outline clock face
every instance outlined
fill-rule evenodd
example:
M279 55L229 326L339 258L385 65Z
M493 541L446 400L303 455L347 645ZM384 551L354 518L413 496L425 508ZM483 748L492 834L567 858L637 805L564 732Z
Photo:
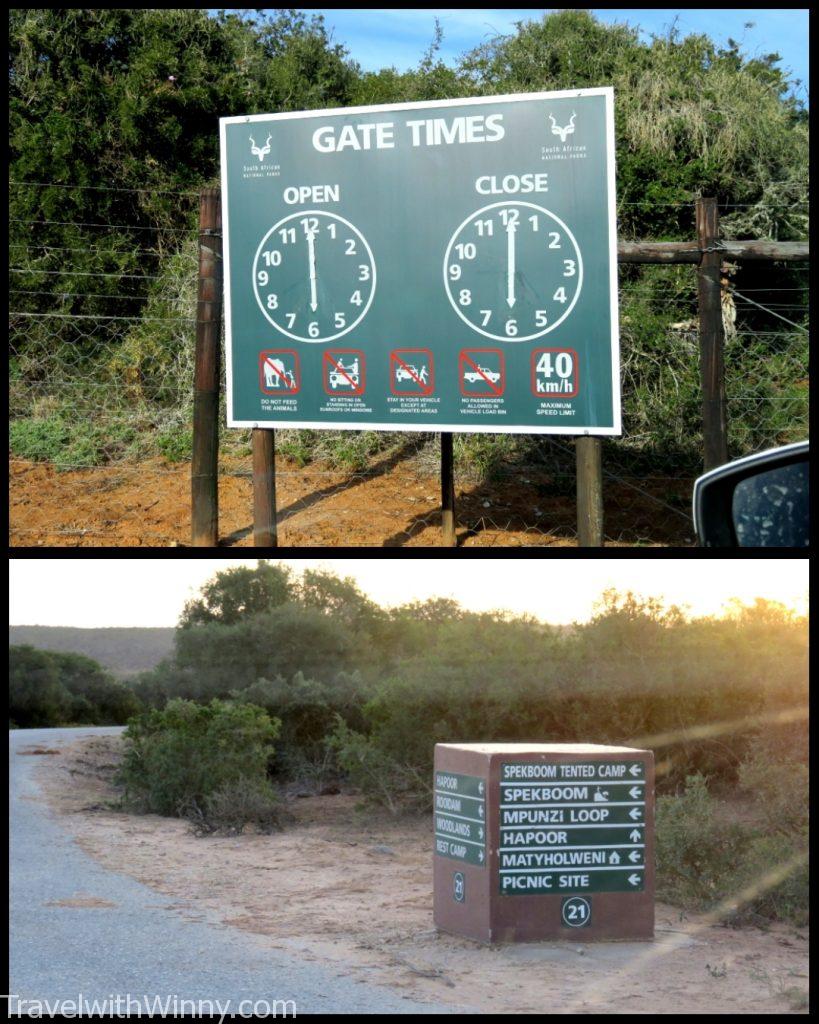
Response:
M363 234L348 221L336 214L311 210L292 214L280 220L267 232L257 250L253 267L253 280L256 299L264 316L281 333L294 340L308 342L328 342L343 336L359 324L366 314L374 297L376 282L376 268L372 252Z
M569 316L582 289L583 267L580 250L568 226L553 213L536 204L514 200L488 205L476 211L463 221L451 238L444 257L444 280L449 301L461 319L478 333L491 339L508 342L529 341L549 333Z

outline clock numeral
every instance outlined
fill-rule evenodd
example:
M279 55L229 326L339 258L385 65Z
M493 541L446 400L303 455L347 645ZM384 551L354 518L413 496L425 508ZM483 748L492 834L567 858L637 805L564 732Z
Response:
M346 239L345 244L346 246L345 255L356 255L355 239Z
M562 285L556 291L553 297L553 300L565 304L567 300L565 289Z
M460 305L465 306L470 305L472 300L471 293L470 289L462 289L460 292L459 299Z
M483 316L482 326L487 326L491 317L491 310L480 310L480 312Z
M368 265L364 264L359 265L359 281L368 281L370 278L370 269Z
M340 330L346 326L346 318L345 314L341 312L337 312L335 315L335 327Z
M493 221L491 220L479 220L474 222L474 226L476 227L479 236L493 236Z
M300 222L303 227L306 234L314 234L318 232L319 226L318 218L312 217L304 217Z
M287 313L286 316L288 323L288 328L292 329L295 323L297 318L295 313Z
M278 308L278 299L277 294L273 293L267 295L267 308L271 310Z
M360 290L355 290L350 299L350 303L359 306L361 306L363 302Z
M460 259L464 259L471 260L475 258L477 253L476 247L474 243L468 242L470 243L460 243L455 246Z
M505 330L506 334L511 337L518 335L518 329L517 324L515 319L509 319L506 321Z
M309 323L308 330L308 335L312 338L318 337L320 333L318 323L315 321Z
M283 244L295 243L296 239L296 231L294 227L289 228L282 228L279 232Z
M563 263L565 268L563 275L565 277L570 277L575 275L576 269L576 261L569 259L564 259Z
M271 251L267 251L262 254L264 261L267 266L279 266L282 261L282 253L278 250L273 250Z
M547 313L543 310L535 310L535 322L538 327L546 326L548 322Z
M510 209L502 209L500 212L500 216L503 221L505 227L515 226L519 223L520 215L519 211L514 208Z
M331 238L336 239L336 224L333 222L331 222L327 225Z
M268 283L269 276L266 270L260 270L257 274L257 281L260 286L266 286Z
M450 279L453 281L457 281L461 278L462 272L462 268L457 264L452 264L449 268Z
M533 215L528 218L532 224L533 232L537 232L539 228L539 223L537 215Z
M561 249L561 235L557 232L549 232L550 242L548 248L551 249Z

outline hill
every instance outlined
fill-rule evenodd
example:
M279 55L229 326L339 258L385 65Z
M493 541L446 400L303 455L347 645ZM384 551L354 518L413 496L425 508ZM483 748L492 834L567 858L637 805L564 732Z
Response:
M151 669L163 658L172 652L174 628L80 628L19 625L9 627L9 645L29 644L44 650L80 653L92 658L120 677Z

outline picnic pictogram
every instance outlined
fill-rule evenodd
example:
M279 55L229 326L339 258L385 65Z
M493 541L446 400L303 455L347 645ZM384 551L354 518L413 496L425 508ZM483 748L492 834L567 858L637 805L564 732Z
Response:
M432 352L428 349L420 348L398 349L391 351L389 372L391 392L395 395L404 396L431 395L434 390L434 369Z

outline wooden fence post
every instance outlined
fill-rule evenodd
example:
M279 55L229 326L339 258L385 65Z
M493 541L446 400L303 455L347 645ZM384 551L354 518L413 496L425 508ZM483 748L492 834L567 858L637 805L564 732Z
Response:
M728 462L726 409L724 367L724 336L722 318L720 283L721 253L717 251L719 228L717 204L714 198L698 198L696 202L696 225L698 242L701 252L697 273L698 289L700 359L704 453L704 471Z
M198 295L196 333L191 481L191 542L194 547L213 547L218 543L218 474L220 335L222 307L222 246L220 189L206 188L200 193Z
M252 434L253 501L254 505L254 527L253 531L254 547L278 547L277 526L275 472L275 431L270 429L253 428Z
M441 432L441 495L442 517L442 545L455 547L457 543L454 512L455 499L454 488L453 435L449 432Z
M590 436L576 437L577 519L578 545L582 547L603 547L602 451L602 443L600 437Z

